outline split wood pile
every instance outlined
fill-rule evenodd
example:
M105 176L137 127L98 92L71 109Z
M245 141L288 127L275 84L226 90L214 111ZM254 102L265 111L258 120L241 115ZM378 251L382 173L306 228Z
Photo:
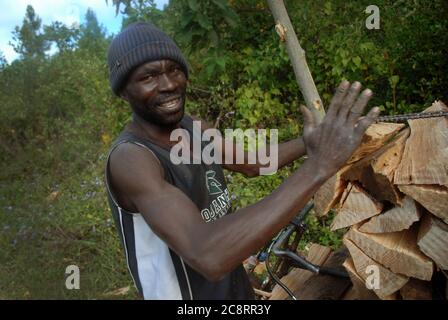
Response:
M408 120L409 128L402 124L380 123L372 125L366 132L362 144L346 165L321 188L315 196L315 211L318 216L325 216L332 208L337 212L331 226L332 230L349 228L344 237L344 243L351 255L343 264L352 279L354 297L369 299L375 297L382 299L431 299L431 282L436 271L448 270L448 117L439 117L413 120ZM448 108L441 102L437 101L424 112L448 111Z

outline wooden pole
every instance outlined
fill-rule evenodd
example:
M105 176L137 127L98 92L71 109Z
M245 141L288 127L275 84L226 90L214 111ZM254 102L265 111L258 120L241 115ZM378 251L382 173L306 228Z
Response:
M322 102L307 64L304 51L299 42L285 7L283 0L267 0L269 6L275 20L276 25L275 28L280 37L281 41L285 43L286 48L294 70L295 76L301 91L304 97L306 105L315 115L321 121L325 114Z

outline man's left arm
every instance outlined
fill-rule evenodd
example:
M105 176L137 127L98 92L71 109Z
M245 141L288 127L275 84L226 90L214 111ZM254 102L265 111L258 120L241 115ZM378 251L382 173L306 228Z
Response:
M260 176L260 168L268 168L270 164L262 164L259 157L257 156L258 152L256 151L244 151L244 159L243 163L237 163L237 150L241 148L236 142L223 139L219 139L219 141L213 141L221 148L222 152L223 167L231 171L238 172L250 177ZM289 164L298 159L306 154L306 149L302 137L294 139L278 144L277 170ZM208 123L195 116L191 116L194 121L200 121L202 131L213 128L215 128ZM266 151L272 150L269 145L265 145ZM231 155L226 154L226 150L232 150ZM256 159L254 163L249 163L249 159ZM268 153L269 159L273 156ZM229 161L229 157L232 157L231 161Z

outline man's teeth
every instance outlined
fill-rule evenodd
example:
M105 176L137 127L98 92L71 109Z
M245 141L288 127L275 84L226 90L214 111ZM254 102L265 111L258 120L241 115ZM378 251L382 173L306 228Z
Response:
M181 98L177 98L177 99L172 100L168 102L161 104L159 105L164 108L169 108L173 107L179 103L180 99Z

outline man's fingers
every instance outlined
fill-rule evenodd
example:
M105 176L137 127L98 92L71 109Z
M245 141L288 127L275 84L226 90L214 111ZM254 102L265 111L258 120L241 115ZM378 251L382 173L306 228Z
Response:
M358 135L362 136L366 130L370 125L374 123L379 115L380 111L379 107L374 107L374 108L370 110L368 114L360 119L359 120L356 125L355 129L355 133Z
M312 112L307 108L303 105L301 105L300 108L304 118L304 133L307 133L313 130L316 126L316 120Z
M327 117L331 118L335 117L338 113L341 105L347 93L348 87L349 89L350 83L345 80L340 83L340 84L336 90L336 91L331 101L330 106L327 113Z
M360 82L356 81L351 85L345 98L339 110L338 118L339 117L340 117L345 120L347 118L348 114L352 107L355 101L358 96L362 86Z
M360 117L362 115L367 104L371 98L373 94L371 90L366 88L358 98L354 105L350 110L348 116L348 121L352 123L356 123Z

